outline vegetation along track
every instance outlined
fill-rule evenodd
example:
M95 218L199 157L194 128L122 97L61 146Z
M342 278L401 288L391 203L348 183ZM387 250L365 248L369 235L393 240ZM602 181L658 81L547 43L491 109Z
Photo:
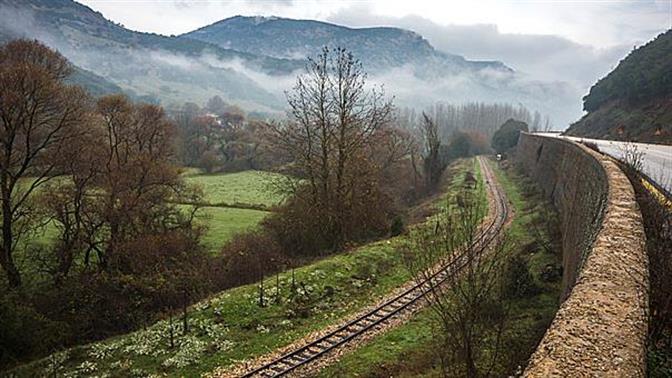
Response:
M283 355L243 375L243 377L280 377L292 372L298 368L303 367L360 336L373 330L378 326L400 314L424 297L429 287L442 284L451 274L456 274L461 268L467 264L466 255L462 252L443 265L428 279L413 286L377 307L307 344ZM483 158L479 157L479 162L485 181L487 190L491 194L494 204L494 213L490 220L481 230L472 246L479 252L484 250L498 235L507 221L509 209L507 200L501 188L497 183L493 172Z

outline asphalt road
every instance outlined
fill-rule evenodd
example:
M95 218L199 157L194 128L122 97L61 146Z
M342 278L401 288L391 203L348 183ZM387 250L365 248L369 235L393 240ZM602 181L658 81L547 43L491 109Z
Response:
M594 143L599 147L600 151L621 160L627 149L633 150L633 148L642 153L643 165L643 172L662 187L666 189L668 193L672 192L672 146L664 145L626 142L562 136L555 133L540 133L541 135L559 138L563 138L581 142L590 142ZM630 147L625 146L630 145Z

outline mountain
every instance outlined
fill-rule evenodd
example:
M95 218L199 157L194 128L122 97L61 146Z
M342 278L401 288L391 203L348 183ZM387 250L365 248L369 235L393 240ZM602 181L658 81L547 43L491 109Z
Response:
M245 110L280 115L286 106L284 92L293 86L297 74L305 68L306 56L315 56L324 45L346 47L361 61L371 83L384 85L388 95L395 97L395 105L423 108L441 101L453 103L480 102L506 102L523 105L550 115L561 123L574 118L578 111L568 111L568 104L574 104L578 95L561 83L544 83L532 80L497 61L471 61L461 56L436 50L428 41L412 31L389 27L351 28L312 20L295 20L273 17L233 17L180 36L167 36L133 31L104 18L102 14L71 0L0 0L0 42L20 37L37 39L58 50L78 68L72 81L83 84L93 93L101 94L120 90L140 99L160 103L169 108L189 101L203 104L215 94Z
M405 65L423 65L432 67L436 71L456 73L468 70L477 71L483 69L513 71L502 63L495 61L470 61L461 56L437 51L420 35L412 31L391 27L352 28L313 20L298 20L275 17L254 17L234 16L182 35L184 37L214 44L223 47L255 54L291 59L301 59L318 54L324 46L345 48L352 52L363 64L366 68L375 72Z
M597 138L672 144L672 29L661 34L648 43L636 49L620 62L614 70L595 84L584 98L584 110L588 112L582 119L575 123L566 131L567 135Z
M153 95L139 95L131 89L124 89L105 78L75 65L72 65L72 72L66 80L67 83L74 85L78 85L84 88L91 96L98 97L113 94L123 93L133 100L136 101L141 101L149 103L159 103L159 99Z
M97 97L117 93L123 93L124 91L122 88L106 79L92 72L73 65L73 71L67 80L71 84L81 86L87 90L92 96Z
M422 108L433 105L438 101L454 103L479 102L507 102L524 105L551 115L559 123L568 123L581 113L576 99L580 96L565 83L543 83L531 80L499 61L472 61L462 56L436 50L426 39L412 31L391 27L352 28L313 20L299 20L276 17L256 17L234 16L179 36L187 39L210 43L219 47L260 55L289 59L302 59L316 56L324 46L347 48L361 62L371 82L384 85L387 93L395 96L396 105Z
M126 90L142 95L154 96L165 102L182 102L188 99L201 102L216 94L250 107L265 105L271 109L280 109L282 102L245 75L229 66L231 62L269 75L289 73L301 67L300 62L257 55L225 49L203 42L132 31L110 21L88 7L69 0L0 0L0 40L22 37L35 38L58 50L77 66L100 76Z

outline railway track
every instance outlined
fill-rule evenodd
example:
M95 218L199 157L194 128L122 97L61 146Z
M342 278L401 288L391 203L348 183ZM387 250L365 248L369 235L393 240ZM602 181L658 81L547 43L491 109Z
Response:
M457 272L468 263L463 251L441 267L425 281L416 284L405 291L366 313L354 319L323 336L305 345L287 353L255 369L246 373L241 377L278 377L283 376L318 359L322 356L346 344L350 341L382 324L386 321L401 313L424 297L428 289L433 285L439 285L451 275ZM501 188L495 180L494 174L483 158L479 156L478 160L486 183L487 190L491 193L494 200L494 215L489 223L483 227L472 246L480 252L486 248L497 236L505 224L508 217L508 207L506 198Z

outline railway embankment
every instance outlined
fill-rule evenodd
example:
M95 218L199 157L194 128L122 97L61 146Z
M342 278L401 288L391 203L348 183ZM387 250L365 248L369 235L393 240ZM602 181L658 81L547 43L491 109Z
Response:
M613 160L574 142L529 134L522 134L518 144L516 158L530 177L537 182L556 207L561 217L563 274L561 306L525 370L525 376L608 376L631 377L644 376L646 372L645 354L647 326L648 292L648 264L642 218L631 183Z

